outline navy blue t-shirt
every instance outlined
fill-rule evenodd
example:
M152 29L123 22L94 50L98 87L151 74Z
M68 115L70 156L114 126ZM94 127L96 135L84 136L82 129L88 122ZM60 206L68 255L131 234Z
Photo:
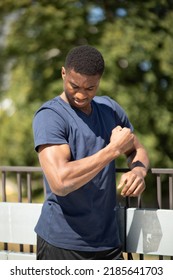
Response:
M112 161L89 182L77 190L63 197L53 194L45 177L46 192L47 196L43 206L41 215L35 229L36 233L52 245L62 248L74 250L87 251L98 251L110 249L120 246L120 242L119 233L116 215L116 198L115 175L115 161ZM134 130L124 111L115 101L106 96L102 97L97 96L91 101L92 109L92 113L87 115L76 108L72 107L59 97L57 97L45 103L36 113L33 122L33 126L35 146L37 152L39 145L50 144L68 144L71 151L71 160L74 161L94 154L104 147L109 143L112 129L119 125L123 127L127 127Z

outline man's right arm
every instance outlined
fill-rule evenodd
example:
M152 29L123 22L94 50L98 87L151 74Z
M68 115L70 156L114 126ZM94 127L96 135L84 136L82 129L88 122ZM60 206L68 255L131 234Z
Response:
M91 180L109 163L127 150L133 145L133 141L134 137L130 130L131 129L116 127L112 132L110 142L107 146L96 153L92 155L75 161L71 161L71 154L70 149L68 144L56 145L41 145L39 148L39 158L40 164L47 179L52 192L60 196L64 196L78 189L87 183Z

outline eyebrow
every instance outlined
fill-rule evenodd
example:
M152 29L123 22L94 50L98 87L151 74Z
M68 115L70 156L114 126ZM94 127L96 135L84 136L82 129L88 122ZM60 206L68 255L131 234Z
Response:
M70 81L69 83L73 86L78 87L78 85Z
M72 82L70 82L71 85L76 87L80 87L78 85ZM93 88L97 85L92 85L88 87L86 88L88 89Z

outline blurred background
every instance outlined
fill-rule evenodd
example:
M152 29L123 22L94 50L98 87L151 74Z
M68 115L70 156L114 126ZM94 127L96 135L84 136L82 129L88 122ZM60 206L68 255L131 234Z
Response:
M65 57L70 48L78 45L89 44L99 49L105 58L106 68L100 86L99 95L108 95L117 101L126 111L130 120L134 126L136 133L148 151L152 168L173 168L173 156L173 28L173 0L155 0L137 1L119 0L85 1L65 0L61 1L55 0L22 0L18 1L4 0L0 4L0 165L25 166L39 166L38 159L34 147L32 129L32 120L35 112L43 102L58 95L62 92L61 68L63 66ZM117 167L126 167L125 160L122 156L117 163Z

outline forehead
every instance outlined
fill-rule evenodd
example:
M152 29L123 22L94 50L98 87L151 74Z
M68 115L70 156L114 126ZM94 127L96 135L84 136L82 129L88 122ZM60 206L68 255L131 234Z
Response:
M68 81L75 84L80 86L81 85L93 86L97 85L100 79L100 76L98 75L91 75L93 76L78 73L73 70L70 70L66 72L66 77Z

